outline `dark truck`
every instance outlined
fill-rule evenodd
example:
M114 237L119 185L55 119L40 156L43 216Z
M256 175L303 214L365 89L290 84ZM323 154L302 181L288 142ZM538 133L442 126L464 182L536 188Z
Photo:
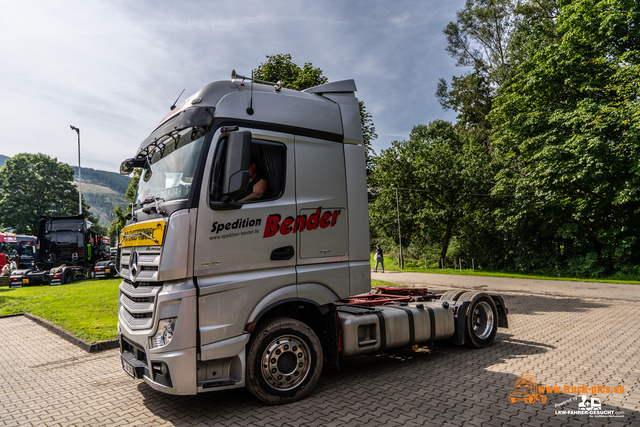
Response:
M102 237L102 250L100 256L100 260L95 263L94 270L94 277L100 279L114 278L116 274L116 270L115 259L112 255L112 250L110 247L110 241L109 237Z
M39 224L37 251L37 270L17 269L12 272L10 280L10 287L16 287L47 284L52 285L66 284L77 280L89 278L92 274L95 263L103 257L101 250L101 237L92 230L92 224L80 215L64 217L43 217Z

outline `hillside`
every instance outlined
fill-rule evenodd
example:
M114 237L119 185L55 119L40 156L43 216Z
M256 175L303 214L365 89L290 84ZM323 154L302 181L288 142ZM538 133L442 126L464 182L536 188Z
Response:
M108 226L114 218L113 210L118 205L125 207L124 197L130 181L130 177L121 175L117 173L98 170L82 167L82 191L84 199L91 207L91 210L100 221L102 225ZM78 166L72 166L75 174L74 185L78 186ZM0 155L0 167L4 166L5 162L11 157Z
M97 170L82 167L82 191L85 201L91 206L91 210L99 219L101 224L108 225L114 218L113 211L117 205L125 206L124 196L130 181L130 177L121 175L117 173ZM73 167L75 175L74 184L78 185L78 167Z

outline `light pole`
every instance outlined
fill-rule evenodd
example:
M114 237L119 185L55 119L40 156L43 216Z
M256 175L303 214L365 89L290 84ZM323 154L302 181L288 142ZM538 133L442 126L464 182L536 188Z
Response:
M72 130L76 131L78 138L78 163L79 169L78 168L79 177L79 215L82 215L82 205L81 184L81 175L80 154L80 132L79 128L73 126L73 125L69 125Z
M400 268L403 269L403 254L402 250L401 233L401 229L399 211L399 205L398 188L396 184L391 184L393 185L391 186L395 188L396 196L397 211L398 227L399 239L400 253Z

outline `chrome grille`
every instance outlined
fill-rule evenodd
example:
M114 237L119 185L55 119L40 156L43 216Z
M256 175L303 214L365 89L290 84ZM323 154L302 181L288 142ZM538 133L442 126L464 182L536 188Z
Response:
M119 298L120 306L120 320L126 323L132 329L148 329L152 327L153 323L155 304L156 298L162 287L162 283L155 283L154 286L140 286L136 287L128 281L124 280L120 285L120 294Z
M147 329L151 327L152 323L152 317L146 318L136 318L131 315L125 308L121 308L120 315L120 319L124 321L133 329Z
M120 253L120 274L123 279L129 279L130 275L129 266L131 253L135 248L139 255L139 272L136 280L139 282L158 282L158 273L161 251L157 251L158 247L153 247L141 246L139 247L122 247Z
M131 297L127 295L126 294L127 298L136 303L152 303L154 302L154 298L152 297Z

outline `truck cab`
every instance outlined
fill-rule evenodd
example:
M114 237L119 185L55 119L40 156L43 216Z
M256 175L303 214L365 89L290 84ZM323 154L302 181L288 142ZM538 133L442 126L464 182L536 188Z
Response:
M353 80L331 83L301 92L237 80L211 83L170 113L139 147L135 157L124 162L121 171L127 173L135 167L143 168L135 203L118 242L118 270L123 280L120 286L119 323L123 367L134 376L144 379L151 387L172 394L188 394L246 386L246 349L254 329L263 320L289 314L303 319L322 336L328 303L370 290L367 197L364 150L356 88ZM248 183L258 175L266 182L266 191L254 198ZM315 347L307 343L309 353Z

